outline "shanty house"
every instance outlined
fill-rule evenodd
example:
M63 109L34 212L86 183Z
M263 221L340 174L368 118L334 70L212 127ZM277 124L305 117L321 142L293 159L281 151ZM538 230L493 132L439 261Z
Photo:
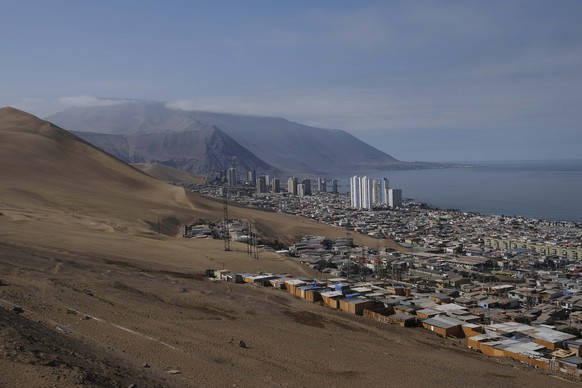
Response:
M455 318L444 316L436 316L422 321L422 324L425 329L430 330L443 337L462 337L463 333L462 326L465 322Z

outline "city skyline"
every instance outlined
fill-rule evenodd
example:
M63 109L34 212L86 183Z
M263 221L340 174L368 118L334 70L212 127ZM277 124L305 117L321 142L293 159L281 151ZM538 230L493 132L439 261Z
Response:
M582 140L580 131L582 94L577 89L582 80L582 3L576 1L430 2L426 1L400 2L365 1L354 3L333 1L277 3L263 1L210 3L178 1L166 4L151 1L97 2L54 1L49 3L31 0L4 4L3 14L11 16L0 25L5 80L0 95L0 106L13 106L43 117L69 107L114 104L126 98L166 101L170 107L280 117L314 126L344 130L403 161L450 161L564 159L576 157Z

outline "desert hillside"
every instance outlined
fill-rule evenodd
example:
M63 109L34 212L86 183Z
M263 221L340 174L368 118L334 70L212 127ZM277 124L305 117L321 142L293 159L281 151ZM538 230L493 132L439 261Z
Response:
M0 386L120 386L215 387L234 386L314 387L326 385L347 386L383 386L564 387L577 385L503 359L503 363L466 349L460 342L446 341L420 329L407 329L377 323L302 300L280 290L209 281L202 275L205 268L226 268L242 272L287 272L299 277L316 275L301 265L274 254L261 253L259 260L247 256L245 246L233 242L231 251L224 252L222 240L180 238L174 235L180 224L191 220L222 217L222 203L155 180L52 124L15 109L4 108L0 110L0 318ZM252 219L267 238L291 239L302 234L323 234L340 237L345 232L302 218L234 206L230 210L231 216ZM385 243L358 235L356 243L372 245ZM159 219L162 234L156 233Z
M103 231L119 230L134 234L147 234L152 224L161 219L167 229L172 226L170 220L180 217L180 221L186 221L192 217L192 206L182 189L165 184L114 158L77 137L47 122L13 108L2 108L0 112L0 163L2 167L0 185L0 197L5 215L14 219L43 218L45 222L63 223Z

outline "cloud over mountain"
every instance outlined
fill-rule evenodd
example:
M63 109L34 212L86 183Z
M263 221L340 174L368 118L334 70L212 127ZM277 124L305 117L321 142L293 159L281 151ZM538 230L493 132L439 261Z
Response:
M234 163L244 169L253 168L261 172L278 171L290 174L321 174L372 169L399 168L414 168L414 166L397 160L389 155L365 143L344 131L313 127L276 117L266 117L192 110L190 103L181 102L168 103L149 101L131 101L131 103L84 107L73 107L49 117L49 120L73 131L93 132L85 138L115 154L125 147L124 158L133 162L160 162L196 173L207 173L219 167L223 169ZM210 132L224 148L218 152L217 144L208 141ZM210 156L211 149L217 152L213 154L215 162L209 163L202 155ZM99 138L95 133L123 136L123 141L118 137ZM171 158L181 158L177 166ZM190 132L198 132L195 136Z

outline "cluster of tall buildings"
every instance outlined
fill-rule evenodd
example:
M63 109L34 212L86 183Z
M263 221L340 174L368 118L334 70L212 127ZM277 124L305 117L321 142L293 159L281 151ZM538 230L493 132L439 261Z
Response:
M362 209L370 209L377 206L377 207L388 206L392 208L402 207L402 191L399 189L391 189L389 186L389 182L387 178L373 179L366 176L362 177L356 176L350 177L350 189L351 207Z
M299 179L295 177L290 177L288 180L288 193L299 196L312 195L312 189L311 184L312 182L310 178L306 178L299 181ZM327 183L326 179L321 177L317 179L317 188L318 192L323 193L327 192ZM338 181L335 179L331 179L331 193L338 194Z
M273 178L268 175L257 176L256 170L248 170L245 176L240 181L235 166L221 172L219 178L221 182L225 182L228 187L242 187L255 188L256 194L269 193L267 192L278 193L282 191L281 182L279 178ZM287 183L287 192L292 195L305 196L313 194L312 184L312 180L309 178L300 179L296 177L289 177ZM328 180L320 177L316 179L317 187L317 192L323 193L327 192L338 194L338 181L335 179L330 180L331 190L328 191Z

